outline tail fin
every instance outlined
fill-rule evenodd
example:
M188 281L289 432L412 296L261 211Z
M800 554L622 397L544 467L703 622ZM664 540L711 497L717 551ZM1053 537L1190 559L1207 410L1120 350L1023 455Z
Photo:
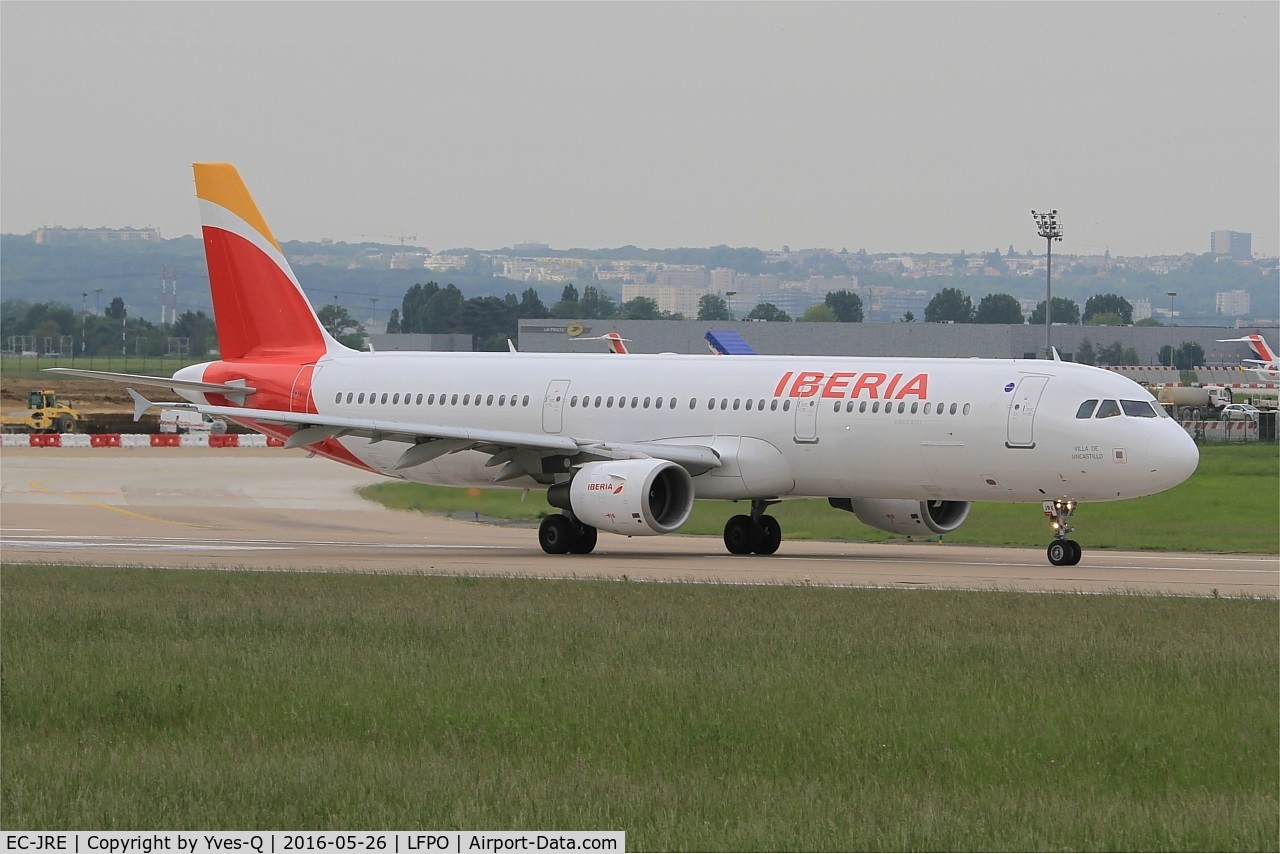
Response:
M284 359L303 363L346 349L324 330L272 234L234 166L227 163L197 163L193 165L203 227L203 236L221 358L225 360L246 359Z
M1246 337L1251 347L1260 360L1268 363L1277 361L1277 354L1271 349L1262 335L1258 334L1252 334Z

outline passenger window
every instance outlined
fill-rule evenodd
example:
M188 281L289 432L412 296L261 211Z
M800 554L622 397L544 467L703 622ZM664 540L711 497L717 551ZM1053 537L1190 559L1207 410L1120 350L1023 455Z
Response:
M1130 417L1151 418L1156 417L1156 413L1153 411L1152 406L1149 402L1140 400L1121 400L1120 402L1125 415Z
M632 397L630 406L634 409L638 407L638 397Z
M469 394L465 394L462 399L463 406L469 405L470 396Z
M879 412L879 407L880 405L878 400L872 403L871 411L873 414Z
M420 392L416 397L416 404L420 406L423 402L423 396Z
M720 410L726 410L728 406L728 402L727 398L725 399L721 399L720 406Z
M866 400L864 400L859 403L859 413L866 413L868 405Z
M931 402L926 402L924 406L923 413L927 415L930 414L932 405Z
M1076 416L1077 419L1086 419L1091 418L1098 403L1097 399L1091 399L1083 402L1077 411Z
M957 404L955 403L950 404L949 413L954 416L957 412Z
M778 401L776 398L771 401L770 406L770 411L776 411L778 406Z
M459 397L456 393L451 396L451 405L457 406L458 401L458 397Z
M606 403L606 408L612 408L614 404L614 396L608 396Z
M647 397L643 399L643 408L646 409L650 408L651 398Z
M486 399L486 406L492 406L494 401L494 396L491 394L489 394Z
M668 408L673 409L676 407L676 399L677 398L673 397L669 399Z
M365 400L365 395L364 393L360 393L357 401L359 404L363 404Z
M783 405L783 411L785 412L789 411L790 407L790 399L784 400Z
M602 396L596 396L594 400L594 406L599 409L602 405Z
M351 403L353 398L353 394L351 393L347 393L346 398L346 403L349 404Z
M523 403L524 407L529 405L529 401L530 399L528 395L523 396Z
M342 393L340 392L336 394L335 399L335 403L340 404L341 402L342 397Z
M967 416L970 412L970 404L967 403L963 405L963 409L962 414Z
M381 403L385 405L388 401L388 395L387 393L383 393L381 397Z
M752 399L747 399L745 403L745 407L746 411L752 411L754 402Z
M1117 401L1113 400L1103 400L1097 410L1095 417L1100 419L1103 418L1115 417L1121 415L1121 410Z
M399 402L400 395L399 393L395 393L393 397L392 402L394 404L398 404Z
M691 398L689 402L689 409L692 410L696 408L696 400Z
M854 401L851 400L846 403L846 413L852 413L854 406Z
M912 402L910 409L911 414L916 414L918 410L918 402Z
M897 410L898 414L902 414L905 412L906 406L905 402L899 402Z
M715 410L715 403L714 399L710 399L712 400L708 400L707 408L710 410Z
M732 406L734 411L738 411L740 407L740 399L734 399Z

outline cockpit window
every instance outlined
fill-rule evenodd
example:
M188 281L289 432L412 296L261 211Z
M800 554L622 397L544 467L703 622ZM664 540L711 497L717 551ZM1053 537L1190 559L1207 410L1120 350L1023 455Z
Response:
M1115 417L1121 415L1121 408L1116 400L1103 400L1097 410L1095 417L1100 419L1103 418Z
M1098 403L1096 399L1087 400L1081 404L1076 414L1076 419L1086 419L1092 417L1094 410Z
M1152 418L1157 417L1151 403L1147 401L1137 400L1120 400L1125 415L1131 417Z

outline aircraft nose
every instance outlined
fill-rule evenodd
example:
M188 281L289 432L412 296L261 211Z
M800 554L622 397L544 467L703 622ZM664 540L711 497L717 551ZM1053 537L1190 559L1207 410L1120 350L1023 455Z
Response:
M1180 425L1173 421L1147 441L1147 458L1150 470L1161 485L1161 489L1169 489L1187 480L1195 471L1198 466L1199 456L1198 449L1194 441Z

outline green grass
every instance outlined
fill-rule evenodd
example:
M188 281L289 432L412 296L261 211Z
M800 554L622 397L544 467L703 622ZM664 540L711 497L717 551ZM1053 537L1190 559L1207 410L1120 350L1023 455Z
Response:
M1080 505L1075 516L1076 536L1088 550L1099 548L1264 553L1280 553L1280 448L1274 445L1202 445L1200 467L1188 481L1171 490L1147 498ZM553 511L539 492L521 501L519 490L463 490L386 481L360 490L362 495L392 508L427 512L536 521ZM1046 520L1037 504L975 504L965 525L945 539L956 543L1043 546L1052 538ZM893 540L893 535L862 525L853 515L831 509L824 499L789 500L770 509L783 526L784 538L871 541ZM747 506L719 501L698 501L690 521L680 531L687 534L720 536L727 518Z
M1149 850L1272 850L1280 836L1277 602L1251 600L714 586L9 566L0 575L3 740L0 813L5 828L622 829L632 850Z

